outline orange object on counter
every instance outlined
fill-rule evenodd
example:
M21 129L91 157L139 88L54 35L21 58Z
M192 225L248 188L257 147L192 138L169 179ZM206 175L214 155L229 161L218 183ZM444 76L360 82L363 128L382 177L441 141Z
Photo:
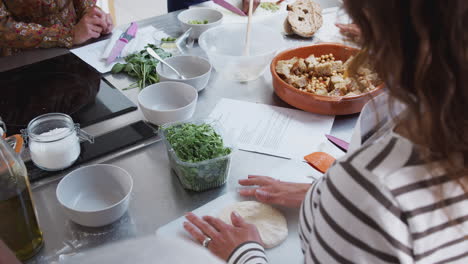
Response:
M308 164L312 166L314 168L323 173L325 173L332 165L335 161L336 159L332 156L326 153L322 152L315 152L313 153L308 155L304 157Z
M6 126L0 117L0 138L2 138L13 148L16 153L21 154L24 145L24 141L21 135L18 134L10 136L11 137L6 137Z
M12 147L15 152L20 154L22 152L24 144L24 141L21 135L17 134L16 134L4 139L6 140L6 142Z

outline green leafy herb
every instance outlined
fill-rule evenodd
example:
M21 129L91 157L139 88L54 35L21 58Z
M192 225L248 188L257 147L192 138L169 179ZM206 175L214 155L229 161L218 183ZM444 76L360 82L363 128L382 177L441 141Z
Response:
M182 161L194 163L216 158L230 154L231 150L230 148L226 148L223 143L222 137L218 134L216 132L211 125L207 124L195 125L197 124L186 124L173 126L167 129L166 133L166 137L177 155Z
M192 25L203 24L207 24L210 22L207 20L202 20L204 21L198 20L192 20L187 22L189 23L187 24L194 24Z
M195 125L197 124L183 124L169 127L164 130L164 134L168 144L172 147L173 151L167 151L171 165L178 177L184 188L197 191L201 191L220 186L226 182L229 169L231 148L225 147L221 136L215 131L211 125L207 124Z
M260 7L264 9L272 12L276 12L279 11L280 8L279 5L273 2L264 2L260 4Z
M126 64L117 63L113 67L111 71L113 73L125 73L132 77L136 78L137 82L125 89L129 89L138 87L141 89L149 85L159 82L159 77L156 72L156 67L159 61L150 56L145 49L148 47L152 48L160 57L164 59L172 56L172 54L167 52L160 48L152 44L148 44L143 50L137 53L129 55L125 59Z
M168 38L161 38L161 42L172 42L176 41L176 38L170 37L166 37Z

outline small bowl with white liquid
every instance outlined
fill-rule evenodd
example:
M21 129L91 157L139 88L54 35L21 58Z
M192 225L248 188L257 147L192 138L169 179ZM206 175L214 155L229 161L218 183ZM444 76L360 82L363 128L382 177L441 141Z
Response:
M188 120L192 117L195 111L198 97L198 91L192 86L188 84L179 82L161 82L149 86L145 88L139 93L138 102L140 109L147 120L151 123L157 125L161 125L169 123Z
M82 167L73 171L64 177L60 182L56 190L56 196L66 215L74 222L81 225L91 227L97 227L107 225L116 221L124 215L128 208L133 185L133 180L130 174L125 170L117 166L104 164L99 164Z
M186 78L184 79L180 79L175 72L168 67L161 63L157 64L156 70L160 78L161 82L173 81L185 83L190 85L197 89L197 91L201 91L205 88L209 81L211 74L212 67L209 61L199 56L184 55L166 58L165 61L166 62L173 67Z

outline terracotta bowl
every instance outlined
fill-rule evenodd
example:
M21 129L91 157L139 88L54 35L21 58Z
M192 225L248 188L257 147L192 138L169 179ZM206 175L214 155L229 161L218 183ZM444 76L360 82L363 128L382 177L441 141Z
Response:
M288 60L294 57L302 58L306 58L313 54L317 57L327 54L333 54L335 59L345 61L351 56L357 53L357 49L340 44L330 43L322 43L315 45L288 50L277 55L273 60L270 66L273 82L273 86L276 94L285 102L295 107L309 112L326 115L345 115L359 113L367 102L374 97L382 93L384 85L383 84L371 91L357 96L341 97L336 97L317 95L302 91L289 84L280 78L275 69L279 60Z

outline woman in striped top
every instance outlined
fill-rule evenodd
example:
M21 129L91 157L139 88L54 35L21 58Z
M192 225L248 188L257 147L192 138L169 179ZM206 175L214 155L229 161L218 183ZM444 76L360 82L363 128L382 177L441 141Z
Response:
M299 234L306 263L468 263L468 151L468 34L468 0L411 0L388 0L384 1L366 0L344 0L345 8L361 30L362 52L356 59L354 68L370 56L378 73L387 83L390 96L405 105L405 112L395 117L374 136L364 141L359 149L352 151L336 162L322 178L311 185L304 185L280 182L271 178L254 176L240 181L241 185L258 187L239 191L243 195L256 197L259 201L293 207L300 206L300 223ZM230 226L212 217L199 218L189 213L184 228L215 254L231 263L268 263L267 258L257 231L238 216L232 215L234 226Z

